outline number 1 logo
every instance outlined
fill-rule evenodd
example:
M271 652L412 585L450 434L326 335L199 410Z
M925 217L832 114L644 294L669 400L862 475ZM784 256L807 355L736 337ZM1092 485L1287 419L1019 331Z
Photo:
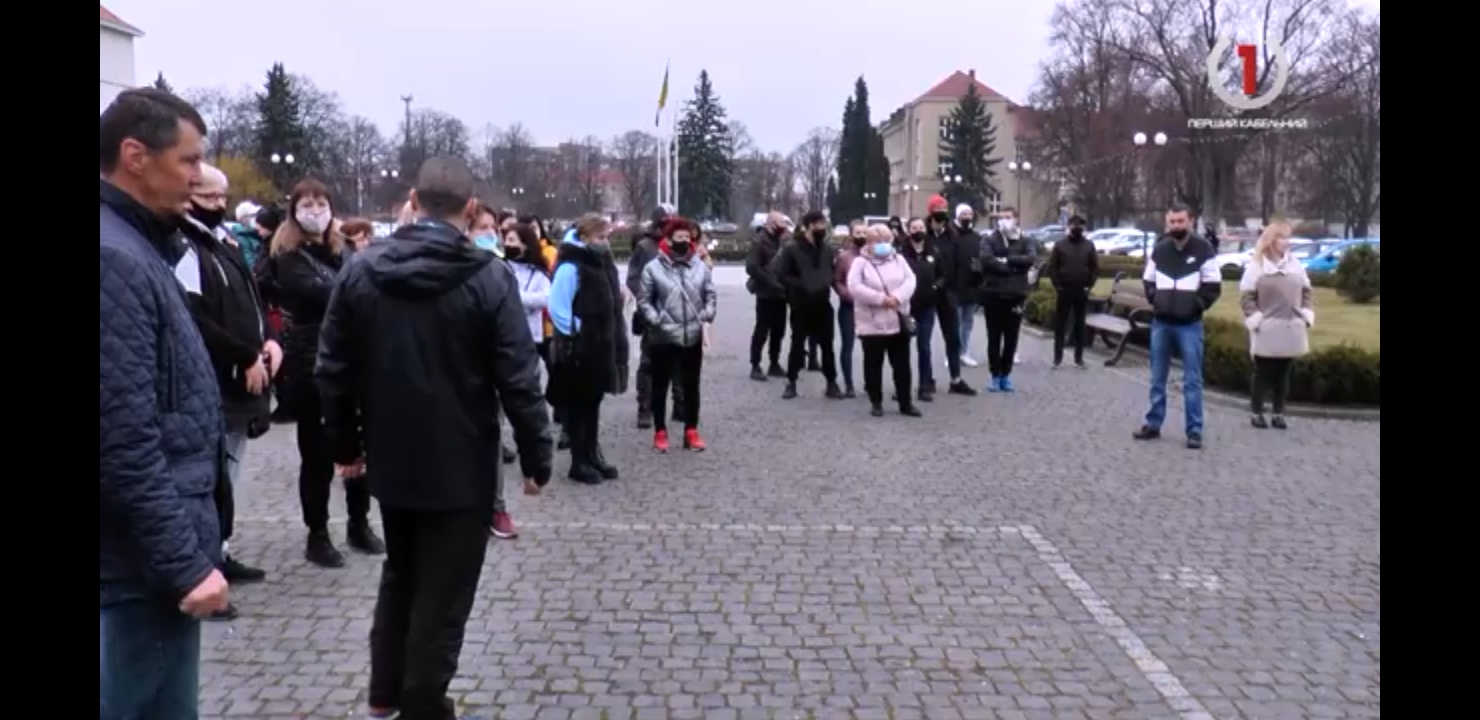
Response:
M1257 95L1259 80L1259 47L1254 45L1235 45L1229 37L1219 39L1207 57L1206 64L1208 81L1213 92L1223 102L1236 110L1251 111L1263 108L1274 102L1284 90L1289 79L1289 68L1284 48L1278 42L1272 41L1267 44L1274 73L1269 91L1262 95ZM1232 49L1240 64L1240 91L1231 90L1224 81L1223 59Z

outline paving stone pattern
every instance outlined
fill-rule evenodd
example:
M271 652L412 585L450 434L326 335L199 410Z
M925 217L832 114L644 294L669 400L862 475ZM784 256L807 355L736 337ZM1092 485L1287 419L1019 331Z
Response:
M1206 451L1182 449L1178 407L1163 442L1135 445L1129 437L1145 408L1145 386L1105 370L1049 372L1045 343L1027 338L1015 396L941 397L918 419L868 417L865 402L825 402L819 376L806 376L799 401L781 402L781 385L744 379L752 306L736 269L722 268L721 312L703 383L707 454L652 455L645 434L634 429L631 396L608 403L605 449L625 474L619 482L589 489L557 479L542 498L508 497L523 537L492 546L454 691L469 713L498 719L780 719L1227 720L1234 718L1375 718L1380 716L1380 425L1299 419L1287 434L1251 430L1240 413L1209 408ZM237 590L241 620L207 626L202 696L205 717L298 720L361 717L368 674L367 638L379 564L360 555L339 571L305 566L295 484L297 462L291 426L252 443L239 499L238 555L271 571L270 582ZM986 371L967 371L979 385Z

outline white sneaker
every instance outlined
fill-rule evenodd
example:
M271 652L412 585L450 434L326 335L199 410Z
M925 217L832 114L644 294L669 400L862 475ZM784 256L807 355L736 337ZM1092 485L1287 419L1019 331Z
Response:
M975 359L969 356L963 354L959 359L962 364L970 368L976 368L980 367L980 363Z

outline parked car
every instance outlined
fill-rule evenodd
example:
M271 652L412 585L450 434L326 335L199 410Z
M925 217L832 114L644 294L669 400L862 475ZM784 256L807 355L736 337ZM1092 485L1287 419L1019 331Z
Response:
M1303 261L1304 266L1308 272L1331 272L1335 271L1346 251L1361 245L1371 246L1374 251L1380 253L1380 238L1354 238L1338 242L1318 254Z

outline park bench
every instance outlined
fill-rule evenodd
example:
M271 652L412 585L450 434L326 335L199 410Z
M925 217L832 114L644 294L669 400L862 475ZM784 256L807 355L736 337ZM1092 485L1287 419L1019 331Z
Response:
M1088 343L1091 347L1096 336L1100 337L1107 347L1114 351L1113 357L1105 361L1104 366L1114 366L1121 360L1129 343L1130 336L1140 330L1149 328L1152 317L1152 306L1146 299L1143 283L1137 278L1130 277L1123 273L1116 273L1109 295L1104 297L1091 297L1086 323L1090 336Z

